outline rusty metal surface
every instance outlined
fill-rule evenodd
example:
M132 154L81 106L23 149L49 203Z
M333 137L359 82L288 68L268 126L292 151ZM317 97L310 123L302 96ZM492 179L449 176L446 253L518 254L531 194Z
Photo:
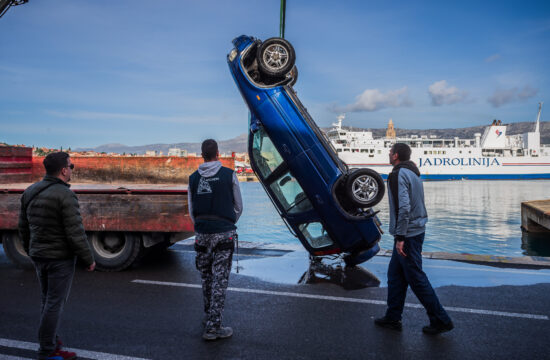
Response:
M149 188L135 189L124 189L110 188L103 186L80 188L76 186L74 190L79 199L84 226L87 231L115 231L166 232L180 232L193 233L193 226L188 213L187 191L185 187L161 187L149 185ZM2 191L0 186L0 230L5 229L16 230L20 205L20 196L24 188L20 187Z

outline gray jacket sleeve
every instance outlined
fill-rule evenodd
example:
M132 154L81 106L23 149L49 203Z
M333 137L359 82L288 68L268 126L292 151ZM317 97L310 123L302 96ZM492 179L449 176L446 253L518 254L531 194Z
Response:
M410 203L410 193L409 195L410 188L409 179L405 176L404 171L400 171L398 179L398 200L399 206L396 227L395 234L398 235L406 236L407 234L411 208Z
M80 212L78 200L76 196L71 190L70 193L65 195L61 200L61 213L66 236L71 248L77 256L79 258L83 261L86 266L90 266L94 261L93 254L88 243L83 224Z
M236 221L238 221L241 215L243 210L243 206L239 182L235 173L234 171L233 174L233 192L234 204L234 208L236 215Z

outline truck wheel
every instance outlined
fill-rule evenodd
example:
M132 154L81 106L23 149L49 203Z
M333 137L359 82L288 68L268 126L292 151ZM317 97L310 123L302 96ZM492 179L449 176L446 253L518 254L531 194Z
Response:
M31 260L27 254L24 249L23 244L16 232L4 232L2 239L3 247L4 251L9 259L19 268L28 269L33 269L33 265Z
M385 191L384 182L381 176L374 170L366 168L362 168L351 172L346 182L346 191L348 199L354 204L352 205L362 208L372 207L379 203L382 199Z
M142 247L140 234L136 233L126 232L95 232L89 235L89 239L96 263L96 268L101 271L120 271L125 269L132 265L139 255Z

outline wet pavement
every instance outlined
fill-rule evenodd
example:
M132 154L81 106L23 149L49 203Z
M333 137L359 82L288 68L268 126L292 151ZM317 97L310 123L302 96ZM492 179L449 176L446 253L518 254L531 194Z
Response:
M235 262L227 298L224 323L234 328L234 337L210 344L201 340L202 303L199 274L194 268L194 253L189 245L175 245L166 253L145 260L138 266L120 273L88 273L79 268L59 331L68 347L78 349L82 359L296 359L474 359L549 359L546 343L550 329L550 269L504 268L444 260L424 259L424 267L443 304L457 326L452 332L433 337L422 334L421 329L428 322L425 313L412 293L408 294L401 333L374 327L373 319L384 314L386 290L386 271L389 257L377 256L354 273L338 272L338 259L330 262L332 270L318 267L311 270L307 253L303 251L280 251L276 249L241 249L239 253L239 274ZM0 249L0 359L31 359L35 356L39 303L38 285L34 272L15 268ZM342 283L354 277L368 284L380 283L379 287L363 287L348 291Z

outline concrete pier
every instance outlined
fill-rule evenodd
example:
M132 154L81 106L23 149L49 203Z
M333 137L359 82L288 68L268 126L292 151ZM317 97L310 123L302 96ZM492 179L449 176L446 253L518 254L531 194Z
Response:
M522 202L521 206L522 226L523 229L528 232L548 232L550 235L550 199L546 200L538 200L532 201Z

